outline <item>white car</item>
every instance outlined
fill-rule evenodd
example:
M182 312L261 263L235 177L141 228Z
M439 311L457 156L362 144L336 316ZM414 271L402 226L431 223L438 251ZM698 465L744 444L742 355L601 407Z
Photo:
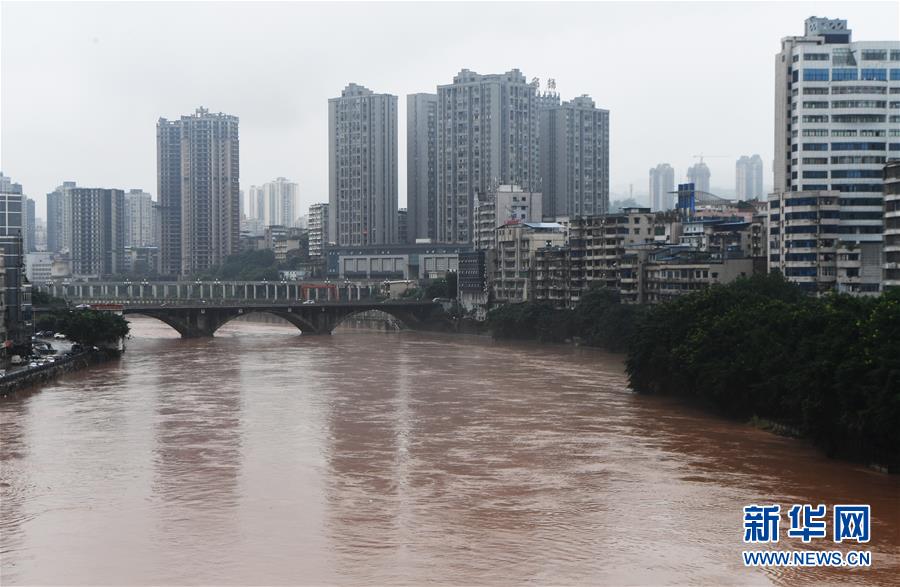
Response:
M36 362L31 362L30 364L29 362L29 367L32 368L38 367L38 363Z
M303 302L303 305L313 304L317 303L313 300L307 300Z
M60 333L53 334L55 339L66 339L66 337L64 334Z

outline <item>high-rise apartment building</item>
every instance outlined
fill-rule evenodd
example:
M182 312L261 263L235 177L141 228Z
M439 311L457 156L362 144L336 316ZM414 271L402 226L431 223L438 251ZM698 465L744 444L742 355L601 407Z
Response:
M545 106L539 111L540 159L540 175L545 213L551 216L587 216L607 213L609 202L609 111L597 108L590 97L584 95L556 106Z
M697 192L704 192L708 193L710 189L710 171L708 167L704 162L701 161L688 168L687 174L688 182L693 183Z
M221 113L213 114L203 108L198 108L195 113L172 121L161 118L157 125L158 189L161 231L161 273L171 275L191 275L221 263L227 256L239 252L239 148L238 117Z
M320 257L322 256L329 237L329 203L318 203L310 206L308 214L308 227L309 253L311 257Z
M139 189L133 189L125 194L125 215L124 219L125 227L125 247L136 247L155 246L154 221L156 212L151 194Z
M0 267L2 267L3 280L0 284L2 316L3 341L11 340L13 345L29 344L31 333L29 327L31 318L30 297L28 288L24 286L24 273L23 228L25 220L25 198L21 185L13 182L9 177L0 173Z
M23 211L24 215L23 238L23 246L26 254L36 251L35 240L35 229L36 215L35 202L33 199L25 197Z
M122 273L125 249L125 195L122 190L98 188L66 188L63 195L64 208L72 215L63 221L71 224L71 239L70 244L72 271L74 276L84 278L103 278Z
M765 196L763 189L763 163L761 157L757 154L750 156L742 156L736 161L735 180L735 190L736 198L741 201L747 201L761 198Z
M415 243L416 239L436 239L436 212L437 200L436 159L437 137L437 94L418 93L407 95L407 207L408 239L410 243Z
M474 218L473 211L476 194L485 193L501 184L515 184L530 192L540 188L537 89L517 68L502 74L483 75L464 69L449 84L438 87L437 130L437 186L436 237L439 242L464 244L472 242L474 234Z
M261 189L255 186L251 187L251 191L257 198L257 213L262 215L257 217L262 220L264 226L282 226L289 227L293 226L297 218L297 201L299 189L298 184L283 177L279 177L273 181L263 184Z
M845 20L811 17L805 21L804 35L784 38L775 60L775 127L774 200L784 200L790 192L836 194L836 225L829 221L829 229L838 241L837 250L846 249L861 260L862 266L857 275L849 275L845 282L837 275L836 288L842 291L873 293L880 289L880 278L872 280L869 264L880 264L883 233L883 165L891 155L900 151L900 41L874 41L854 42ZM808 274L822 264L822 258L831 256L830 238L821 237L818 227L810 226L803 251L770 250L770 268L782 262L787 255L805 254L809 259ZM789 223L797 219L795 210L769 210L772 235L799 229Z
M47 237L47 250L50 252L59 252L68 246L70 239L70 225L66 224L65 220L66 216L63 202L64 198L63 196L66 189L76 187L76 182L65 182L46 195L47 219L46 223Z
M398 177L397 160L398 140L397 97L389 94L376 94L362 86L351 83L342 91L341 97L329 99L329 222L330 240L341 246L348 246L395 243L397 239Z
M674 198L675 182L674 169L668 163L662 163L649 170L649 195L651 210L655 212L666 211L670 210L674 208Z

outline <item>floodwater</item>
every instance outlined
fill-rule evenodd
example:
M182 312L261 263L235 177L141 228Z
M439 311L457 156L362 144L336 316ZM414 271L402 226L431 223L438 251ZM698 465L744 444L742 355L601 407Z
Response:
M668 399L637 396L627 390L621 356L579 348L498 343L480 337L344 330L327 337L303 336L284 325L232 322L210 340L180 340L170 328L149 319L135 319L129 348L123 360L67 376L41 389L0 399L0 584L19 584L463 584L467 585L568 584L900 584L900 480L851 463L829 460L806 444L705 414ZM753 569L742 566L743 505L814 503L872 504L872 541L863 547L874 554L871 569ZM842 549L827 537L807 544L785 537L786 515L779 549Z

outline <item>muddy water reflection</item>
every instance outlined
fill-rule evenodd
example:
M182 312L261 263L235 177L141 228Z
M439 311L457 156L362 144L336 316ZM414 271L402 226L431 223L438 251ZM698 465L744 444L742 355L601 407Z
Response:
M637 397L626 391L620 358L591 350L499 344L476 338L347 331L328 337L304 337L278 325L231 323L214 340L186 341L169 338L171 331L152 321L138 321L127 356L118 364L76 374L35 393L0 401L0 488L2 583L420 584L424 582L467 584L594 584L864 582L890 584L900 572L900 481L849 464L829 461L803 444L710 417L662 399ZM874 569L856 573L844 570L769 572L744 569L741 562L741 506L750 503L872 503Z

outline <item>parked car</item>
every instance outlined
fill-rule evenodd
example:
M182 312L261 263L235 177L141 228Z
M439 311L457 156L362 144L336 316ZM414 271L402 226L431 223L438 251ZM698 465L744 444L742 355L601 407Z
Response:
M314 304L315 304L315 301L313 300L307 300L303 302L303 305Z
M54 340L55 339L59 339L62 340L66 339L66 336L64 334L60 333L57 333L53 335Z
M19 355L13 355L11 358L11 363L15 365L20 365L24 363L25 362L23 358Z
M37 362L32 362L28 364L30 368L34 368L39 366Z

